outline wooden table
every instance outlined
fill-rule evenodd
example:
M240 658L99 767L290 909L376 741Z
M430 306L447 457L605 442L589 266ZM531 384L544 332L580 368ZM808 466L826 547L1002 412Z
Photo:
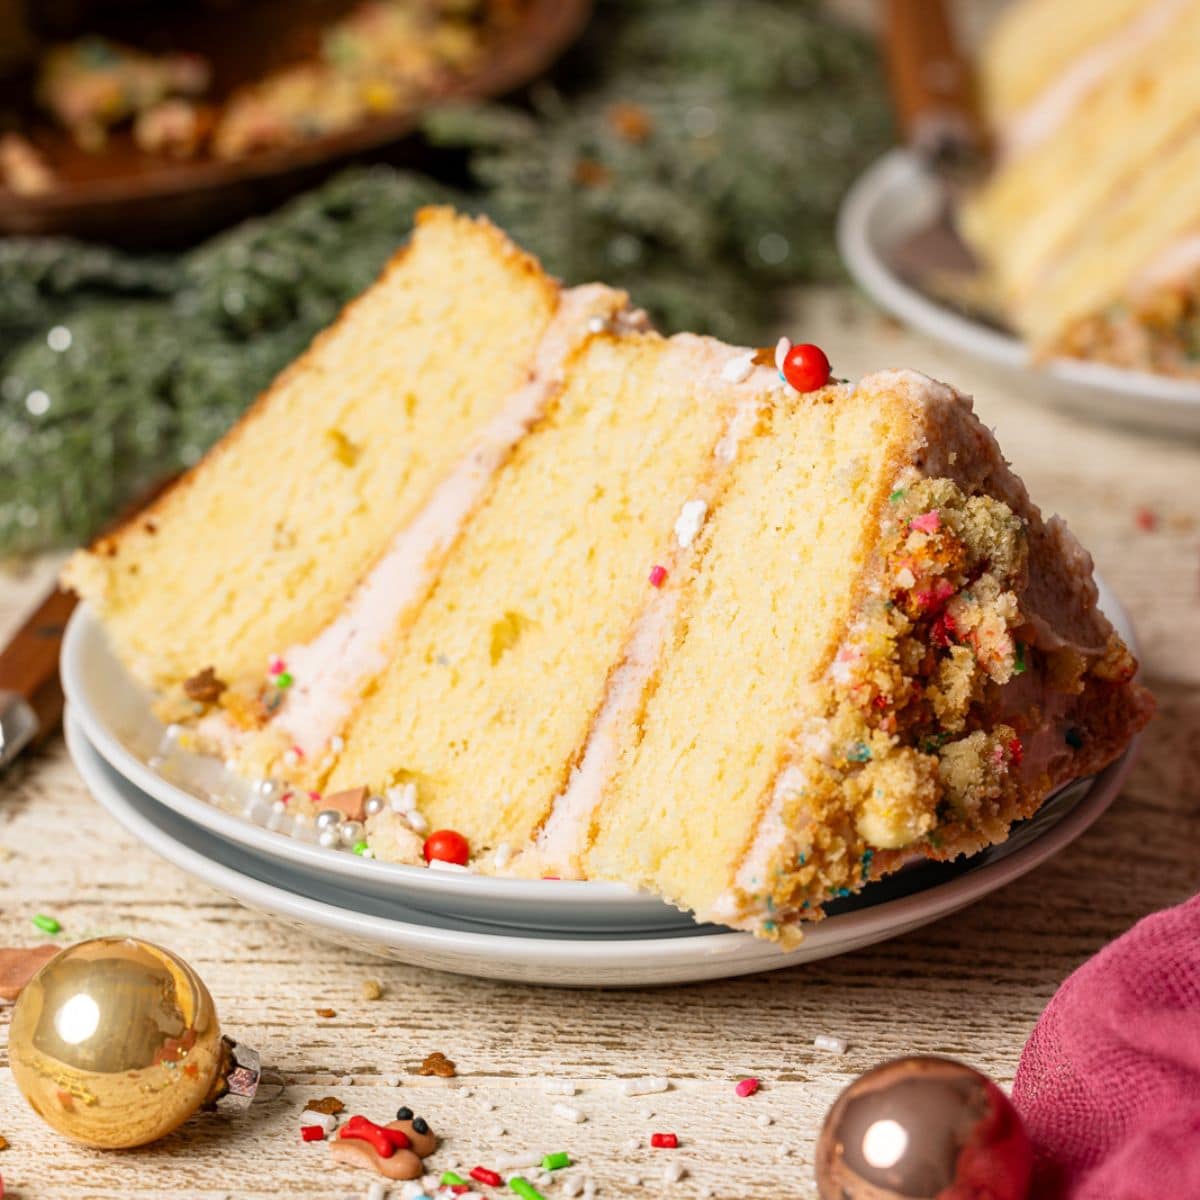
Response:
M937 1052L962 1058L1010 1082L1025 1039L1045 1002L1072 969L1142 915L1186 898L1200 886L1193 840L1200 812L1200 445L1094 425L1023 402L1018 386L897 329L844 291L816 291L798 295L790 332L825 345L839 374L853 376L876 366L913 365L976 392L978 406L1043 508L1066 516L1136 620L1147 678L1162 705L1123 797L1071 850L967 911L876 948L761 977L665 990L563 991L496 985L397 965L316 940L250 912L168 866L125 835L85 793L58 739L0 783L0 846L12 856L0 864L0 945L40 941L29 920L38 911L61 919L63 942L102 932L130 932L174 947L194 964L212 987L225 1027L259 1049L290 1081L283 1097L240 1115L204 1115L159 1145L136 1152L105 1154L74 1147L52 1135L22 1103L0 1054L0 1131L12 1144L0 1157L9 1197L235 1197L364 1195L370 1177L330 1166L327 1148L298 1142L298 1116L305 1099L334 1093L354 1109L384 1120L403 1098L447 1138L437 1163L487 1164L503 1151L567 1148L597 1181L601 1196L811 1197L811 1154L823 1114L840 1088L861 1070L898 1053ZM54 564L43 561L21 575L0 576L0 627L10 628L50 576ZM540 1082L551 1075L577 1080L585 1124L554 1121ZM621 1098L616 1080L646 1074L669 1075L673 1090L641 1101ZM458 1079L415 1078L414 1067L434 1049L458 1062ZM658 1129L680 1133L677 1153L627 1148ZM816 1051L811 1040L819 1033L839 1035L851 1046L843 1058ZM761 1076L763 1091L744 1101L732 1092L739 1072ZM661 1180L669 1156L686 1165L688 1176L670 1187ZM384 997L365 1001L359 990L368 978L382 982Z

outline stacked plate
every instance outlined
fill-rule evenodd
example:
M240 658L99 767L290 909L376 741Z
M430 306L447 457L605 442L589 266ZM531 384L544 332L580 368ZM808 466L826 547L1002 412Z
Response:
M624 986L681 983L778 969L862 947L936 920L1027 872L1078 837L1111 803L1128 768L1129 754L1095 778L1076 782L1054 796L1036 817L1015 829L1007 842L957 864L916 864L830 907L828 919L812 927L799 947L788 953L748 935L701 923L650 896L619 885L585 882L498 879L464 872L383 863L325 847L214 760L174 750L164 754L164 731L151 712L149 694L118 664L94 615L84 606L72 618L63 647L62 676L68 702L66 737L73 760L96 799L133 835L176 866L247 905L318 936L414 964L482 977L567 986ZM1119 608L1102 587L1102 603L1128 641L1133 636Z

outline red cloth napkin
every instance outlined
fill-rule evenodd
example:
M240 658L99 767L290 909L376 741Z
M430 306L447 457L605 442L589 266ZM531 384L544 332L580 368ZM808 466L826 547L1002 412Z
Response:
M1012 1093L1040 1157L1035 1196L1042 1200L1195 1200L1200 1197L1200 901L1200 897L1146 918L1075 971L1055 994L1024 1049Z

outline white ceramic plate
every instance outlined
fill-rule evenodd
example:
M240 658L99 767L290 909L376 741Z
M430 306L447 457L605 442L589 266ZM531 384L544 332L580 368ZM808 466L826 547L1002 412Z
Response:
M848 192L839 214L837 236L840 253L853 278L881 307L904 322L939 341L1022 376L1023 393L1091 415L1170 432L1200 433L1200 383L1079 360L1059 359L1034 367L1027 346L1015 337L966 316L914 287L891 267L891 249L935 220L942 206L942 187L916 155L906 150L893 150L868 169Z
M402 904L421 912L471 920L510 931L619 934L650 932L661 934L696 930L692 917L634 889L604 883L502 879L373 861L318 845L267 826L276 820L262 801L247 806L244 786L214 759L192 755L180 756L183 775L169 779L150 765L162 741L163 728L150 710L150 696L116 661L102 628L84 605L71 618L64 642L60 667L65 693L88 741L101 757L139 790L224 844L223 854L247 853L268 869L283 861L311 896L328 885L346 888L359 898ZM985 851L969 861L975 868L1005 858L1054 822L1056 810L1048 806L1001 845ZM856 910L894 897L896 884L885 881L828 908L830 914ZM1100 579L1100 604L1131 648L1136 643L1128 618ZM936 864L905 869L904 894L939 881ZM232 792L236 812L212 800Z
M1129 765L1129 755L1077 789L1083 795L1044 832L994 861L938 868L948 874L944 881L906 896L833 916L814 926L798 949L787 954L744 933L710 932L696 925L667 936L612 937L503 934L480 922L416 911L399 901L361 895L332 880L316 887L283 860L270 864L196 826L141 791L109 765L90 744L75 711L69 709L65 723L68 747L77 768L96 799L132 834L165 859L218 890L313 935L418 966L485 978L560 986L646 986L693 982L773 970L851 951L909 931L963 907L1029 871L1073 841L1101 815L1119 791Z

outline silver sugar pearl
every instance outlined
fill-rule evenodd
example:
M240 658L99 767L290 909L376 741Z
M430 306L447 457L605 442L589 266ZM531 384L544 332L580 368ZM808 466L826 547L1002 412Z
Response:
M335 848L339 846L340 841L338 832L336 828L326 828L319 834L318 841L319 845L326 848Z
M342 813L334 809L329 809L318 812L315 819L315 824L318 830L332 830L336 831L342 820Z
M257 782L256 789L259 794L269 801L277 799L283 793L283 785L280 781L272 779L264 779Z
M385 802L383 798L376 795L372 795L367 798L364 805L364 811L369 816L375 815L383 811L385 807Z
M287 811L287 804L281 799L276 799L272 804L272 812L276 814L285 814Z
M352 847L364 838L364 827L362 822L352 820L344 823L340 829L340 838L343 845Z

